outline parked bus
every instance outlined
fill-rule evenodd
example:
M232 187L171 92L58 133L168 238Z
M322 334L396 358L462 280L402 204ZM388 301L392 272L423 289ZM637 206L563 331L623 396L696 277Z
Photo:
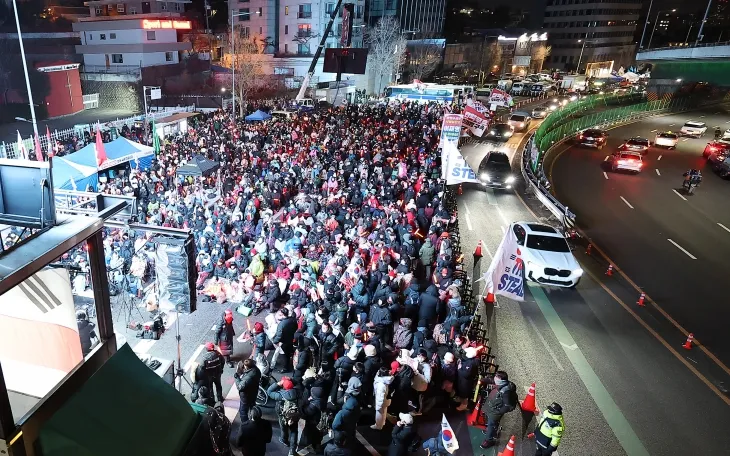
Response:
M407 84L388 86L385 90L385 97L389 99L406 100L414 100L425 103L432 101L437 101L446 103L450 103L458 99L460 94L464 98L475 90L473 86L459 85L447 84L449 85L443 85L428 83L422 83L420 84Z

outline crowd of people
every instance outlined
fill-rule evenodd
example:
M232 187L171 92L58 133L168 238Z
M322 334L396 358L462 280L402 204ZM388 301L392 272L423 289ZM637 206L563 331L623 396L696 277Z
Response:
M481 350L466 336L472 319L461 300L460 261L454 249L453 216L446 208L438 147L441 106L407 103L351 105L295 115L291 119L246 123L223 111L199 116L186 133L167 138L151 169L121 175L105 184L103 192L126 192L138 196L138 221L152 225L191 229L195 239L200 294L227 306L201 365L195 371L195 386L191 400L212 406L222 401L221 375L226 367L232 368L240 399L240 448L246 456L263 456L273 431L256 404L261 384L276 407L282 442L291 454L308 447L318 454L341 456L350 454L358 424L372 421L372 429L381 430L389 420L394 426L388 456L400 456L422 446L434 454L445 454L439 438L422 442L415 431L417 417L435 407L465 410L477 387ZM233 364L234 312L247 316L266 312L264 322L257 321L250 329L251 354L247 359ZM197 178L178 176L175 170L199 153L220 164L219 171ZM493 446L497 428L489 425L486 446ZM495 390L511 398L515 392L497 382ZM514 408L514 402L504 401L502 415ZM494 380L508 382L502 371ZM301 437L297 424L305 422ZM270 372L283 374L277 381Z

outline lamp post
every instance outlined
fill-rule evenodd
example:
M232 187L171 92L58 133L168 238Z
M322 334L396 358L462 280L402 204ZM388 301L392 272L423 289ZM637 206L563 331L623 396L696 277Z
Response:
M643 49L643 42L649 21L649 16L650 18L651 11L653 4L653 0L651 0L650 3L645 22L642 34L639 45L639 49Z
M707 17L709 13L710 7L711 9L712 0L708 0L708 4L703 18L701 22L696 41L695 42L695 46L697 46L699 42L699 41L702 37L702 34L704 26L707 21Z
M33 96L30 84L29 77L22 36L19 20L18 10L16 0L12 0L12 4L13 6L18 36L20 52L23 66L24 75L26 86L33 128L35 136L38 137L38 129L34 105Z
M659 16L660 16L662 12L672 12L672 13L677 11L677 9L673 9L671 10L665 10L663 11L661 10L657 12L656 20L654 22L653 28L650 37L647 49L650 49L653 38L654 33L656 29L657 24L659 20Z

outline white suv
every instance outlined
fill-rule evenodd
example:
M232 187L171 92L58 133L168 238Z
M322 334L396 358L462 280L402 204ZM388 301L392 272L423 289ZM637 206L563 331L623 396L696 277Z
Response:
M633 171L633 172L637 173L641 172L643 165L642 154L638 152L624 151L618 151L614 153L611 165L612 171L623 170Z
M517 239L525 266L525 279L542 284L564 287L575 287L584 273L573 255L563 235L551 226L532 222L514 222L510 227Z

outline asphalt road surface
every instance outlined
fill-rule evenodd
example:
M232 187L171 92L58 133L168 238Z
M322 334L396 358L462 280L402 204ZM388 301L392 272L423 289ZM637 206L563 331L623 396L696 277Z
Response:
M536 381L538 405L544 408L555 400L563 406L567 429L559 450L559 455L622 455L727 454L730 449L730 437L725 430L730 422L727 417L728 405L718 394L719 388L697 369L695 362L704 362L698 349L686 353L680 346L684 340L680 332L665 326L652 314L642 314L636 305L638 293L619 272L609 279L603 274L608 264L595 253L591 256L583 254L585 247L577 243L574 252L586 273L575 290L529 284L524 302L519 303L498 296L496 306L484 309L490 320L490 342L500 368L506 370L517 385L521 399L531 383ZM465 253L473 250L479 239L484 241L486 252L483 258L474 262L468 254L467 269L472 270L474 281L487 270L492 255L510 223L516 221L549 221L533 199L520 194L521 180L516 158L513 163L518 182L518 192L485 190L474 184L464 184L464 194L458 199L462 249ZM523 437L534 428L535 421L517 411L504 417L498 450L502 451L510 435L517 435L517 455L534 455L534 443ZM461 149L466 161L474 168L491 148L497 148L513 155L524 136L519 133L506 144L471 144ZM675 340L665 335L673 330Z

